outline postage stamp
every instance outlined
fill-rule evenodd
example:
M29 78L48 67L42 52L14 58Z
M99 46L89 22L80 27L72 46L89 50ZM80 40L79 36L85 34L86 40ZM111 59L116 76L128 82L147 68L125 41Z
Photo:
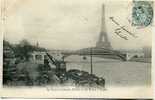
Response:
M146 27L150 25L152 23L153 19L153 1L141 1L135 0L133 1L132 16L132 25L135 26Z
M115 0L2 0L2 7L1 9L2 13L1 20L2 24L0 26L2 32L0 48L1 52L0 58L0 97L42 98L121 98L152 99L153 97L152 73L153 69L152 37L153 9L153 1L147 1ZM130 23L128 20L129 12L132 19ZM141 29L137 29L136 27L148 27ZM133 2L133 6L129 6L132 4Z

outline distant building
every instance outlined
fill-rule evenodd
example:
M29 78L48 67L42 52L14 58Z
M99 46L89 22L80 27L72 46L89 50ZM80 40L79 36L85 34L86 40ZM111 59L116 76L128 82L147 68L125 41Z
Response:
M32 62L40 64L44 64L44 60L47 59L48 59L46 52L42 51L35 51L29 54L30 55L29 60ZM53 52L48 52L53 58L59 61L63 60L62 57L63 57L61 53L59 52L55 52L57 51Z
M32 62L40 64L44 64L44 60L47 56L45 52L35 51L31 53L30 54L29 60Z

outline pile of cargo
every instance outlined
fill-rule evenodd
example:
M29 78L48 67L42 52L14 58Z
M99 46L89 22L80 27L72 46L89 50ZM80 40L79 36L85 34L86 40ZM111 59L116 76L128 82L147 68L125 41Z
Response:
M7 45L3 47L3 84L11 84L12 81L16 80L16 61L14 53L12 49L9 45Z
M73 82L70 84L73 84L77 86L92 86L90 87L95 86L100 86L104 87L105 85L105 80L101 77L97 77L97 76L93 74L89 74L89 73L85 71L81 71L76 69L72 69L68 71L60 77L63 77L59 79L63 80L62 81L62 83L65 83L69 81L69 82Z

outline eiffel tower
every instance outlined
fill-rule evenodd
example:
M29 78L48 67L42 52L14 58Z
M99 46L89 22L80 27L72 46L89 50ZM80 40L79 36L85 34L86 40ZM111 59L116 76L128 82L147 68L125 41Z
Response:
M102 9L101 22L101 31L99 37L99 38L96 44L96 48L101 48L108 49L112 49L111 43L109 42L108 37L106 30L105 21L105 11L104 4L102 5Z

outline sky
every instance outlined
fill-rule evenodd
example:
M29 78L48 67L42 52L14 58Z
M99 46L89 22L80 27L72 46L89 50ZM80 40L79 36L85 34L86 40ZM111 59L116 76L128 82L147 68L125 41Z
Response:
M151 46L151 40L152 36L151 25L147 27L139 28L135 26L131 25L131 16L132 2L124 0L123 1L105 0L5 0L4 4L6 9L3 13L6 16L3 24L4 28L3 37L12 43L19 43L22 39L26 39L32 43L32 44L36 44L38 42L40 46L50 49L69 49L74 50L88 47L95 46L100 34L101 26L101 7L103 3L105 7L105 30L108 35L109 40L111 44L114 49L135 49L140 48L144 46ZM129 40L125 40L119 37L114 31L119 27L111 21L108 17L112 17L123 26L131 32L137 36L137 38L134 38L126 33L125 31L122 31L122 34L127 36Z

